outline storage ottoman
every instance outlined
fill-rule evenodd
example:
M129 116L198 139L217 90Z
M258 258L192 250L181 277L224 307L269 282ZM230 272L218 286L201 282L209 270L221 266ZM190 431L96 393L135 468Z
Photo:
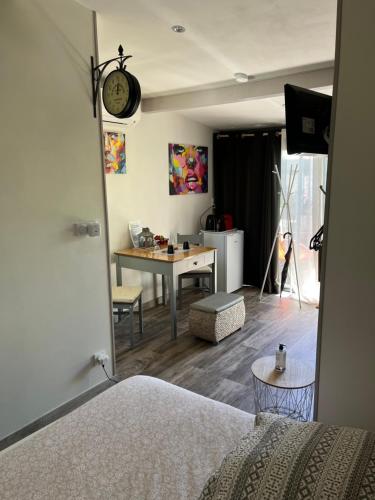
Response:
M216 344L221 340L242 327L245 320L245 309L243 296L236 294L230 294L223 292L218 292L190 305L189 319L190 333L196 336L215 343Z

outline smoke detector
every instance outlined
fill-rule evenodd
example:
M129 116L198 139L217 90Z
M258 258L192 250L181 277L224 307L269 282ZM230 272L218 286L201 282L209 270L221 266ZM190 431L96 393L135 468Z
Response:
M184 26L180 25L175 25L171 26L172 31L174 31L176 33L183 33L187 30L186 29Z

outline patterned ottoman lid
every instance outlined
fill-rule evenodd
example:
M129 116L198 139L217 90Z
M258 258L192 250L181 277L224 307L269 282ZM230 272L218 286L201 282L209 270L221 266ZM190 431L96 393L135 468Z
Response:
M209 296L190 305L191 309L193 309L211 313L218 313L223 311L243 301L244 297L241 295L223 292L216 292L218 293Z

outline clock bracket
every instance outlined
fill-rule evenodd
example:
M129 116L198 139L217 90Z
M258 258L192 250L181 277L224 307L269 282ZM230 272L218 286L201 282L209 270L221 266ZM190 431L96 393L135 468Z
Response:
M92 83L93 105L93 114L95 119L97 116L97 102L99 93L100 83L102 77L104 72L108 65L112 63L117 62L118 64L117 69L124 70L125 72L126 66L125 61L133 56L129 55L124 55L124 50L121 44L118 48L119 55L96 66L94 66L94 59L91 55L91 77Z

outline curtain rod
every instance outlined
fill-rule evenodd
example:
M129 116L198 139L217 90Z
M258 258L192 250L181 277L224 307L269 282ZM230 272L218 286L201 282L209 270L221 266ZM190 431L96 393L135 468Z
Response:
M241 136L241 138L248 137L253 137L257 134L253 133L242 133ZM264 136L268 136L271 132L271 135L273 132L271 131L269 132L264 132L260 135ZM280 133L282 132L276 131L274 132L275 136L279 136L283 134Z
M230 135L236 134L240 134L241 138L248 137L253 137L257 135L257 132L261 132L262 130L263 129L259 129L259 131L249 132L244 132L242 133L238 131L235 131L231 134L224 134L218 133L214 134L218 139L223 138L228 138L232 136ZM275 133L276 136L280 136L283 133L278 130L270 130L262 132L262 136L267 136L271 133Z

